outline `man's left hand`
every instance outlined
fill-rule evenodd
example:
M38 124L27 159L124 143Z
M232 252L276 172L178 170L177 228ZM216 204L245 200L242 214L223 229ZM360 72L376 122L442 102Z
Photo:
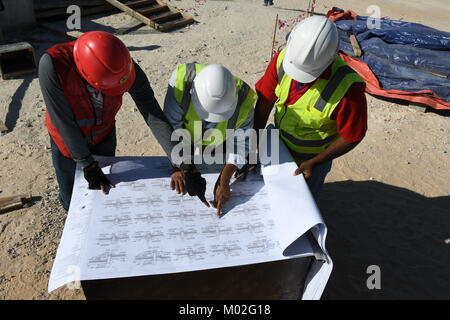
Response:
M220 216L222 212L223 206L225 203L229 201L231 195L230 194L230 188L229 184L221 184L220 181L220 175L217 181L214 192L214 198L213 207L217 209L217 215Z
M312 177L313 173L313 169L315 165L314 161L310 160L308 160L304 162L294 171L293 175L296 176L302 173L305 179L309 179Z

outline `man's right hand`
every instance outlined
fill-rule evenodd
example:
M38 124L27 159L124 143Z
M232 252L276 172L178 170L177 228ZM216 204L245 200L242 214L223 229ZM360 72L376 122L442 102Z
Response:
M185 189L190 196L197 196L202 202L204 204L208 207L211 207L205 197L206 187L206 180L201 176L200 172L196 171L189 171L185 173L186 179Z
M176 190L177 194L185 194L186 192L191 196L196 196L208 207L210 206L206 199L205 195L206 187L206 180L201 176L200 172L196 171L195 169L183 170L174 167L174 171L171 176L171 181L170 185L172 190Z
M179 194L184 194L185 192L186 176L184 171L180 170L179 171L172 172L170 185L172 190L177 190L175 191Z
M94 161L88 166L83 169L84 173L84 176L88 183L88 188L91 189L97 190L101 189L102 193L107 194L110 188L114 188L115 186L109 180L105 175L102 170L98 165L98 161Z

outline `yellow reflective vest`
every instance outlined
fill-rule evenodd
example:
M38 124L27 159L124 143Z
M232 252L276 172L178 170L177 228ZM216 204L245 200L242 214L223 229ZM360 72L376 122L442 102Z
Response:
M280 52L277 61L278 84L275 90L275 93L278 99L276 103L275 122L276 126L280 131L280 136L298 163L310 159L327 148L332 142L338 138L336 123L331 117L332 113L353 83L359 82L363 82L362 78L341 59L337 55L332 64L332 71L329 79L324 79L318 78L314 83L294 104L286 106L285 103L288 97L291 86L292 80L283 70L282 63L285 53L285 49Z
M183 120L183 125L190 133L193 142L199 142L203 137L196 137L193 133L203 133L194 130L195 123L201 123L201 119L197 114L191 100L191 96L190 91L192 87L193 81L197 73L201 71L206 66L202 64L190 63L186 64L178 64L176 70L176 79L174 87L174 95L176 100L182 108L184 113ZM250 116L257 98L255 91L239 78L235 77L235 81L238 92L238 101L236 109L234 113L230 119L216 124L215 128L221 132L221 139L214 135L207 138L201 142L203 146L210 145L218 145L222 143L227 139L226 134L226 129L237 129L244 123L248 116Z

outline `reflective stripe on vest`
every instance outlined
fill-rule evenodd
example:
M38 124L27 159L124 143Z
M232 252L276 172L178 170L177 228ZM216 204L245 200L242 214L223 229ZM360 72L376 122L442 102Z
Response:
M288 147L295 158L300 161L310 159L327 148L338 136L336 125L335 121L331 119L331 115L352 84L356 82L364 82L361 78L337 56L331 65L332 71L330 78L326 79L318 78L304 94L293 104L286 106L285 103L289 95L292 79L285 73L282 63L285 54L285 50L280 52L277 60L278 82L275 92L278 98L276 105L275 121L280 133L281 138Z
M189 63L187 64L186 64L185 85L183 96L181 103L181 106L184 113L187 113L190 104L191 98L191 93L190 93L196 73L196 64L194 63Z
M294 144L298 146L305 147L320 147L326 144L335 140L339 135L336 133L331 135L324 139L318 140L300 140L295 137L282 129L280 129L280 133L282 137L288 140Z
M243 82L241 87L238 92L238 97L237 106L232 116L228 121L227 128L230 129L235 129L238 119L238 117L240 113L241 107L243 104L248 95L250 89L248 85L244 82Z
M188 130L194 140L198 140L202 137L194 137L194 121L202 121L195 111L195 109L191 102L191 95L190 93L194 79L197 73L201 71L206 66L201 64L189 63L187 64L177 66L177 75L173 92L175 98L180 105L184 113L184 128ZM238 90L238 99L236 108L233 114L229 120L218 123L212 129L217 129L221 134L221 138L212 140L207 136L203 137L202 144L207 145L211 144L216 145L223 143L224 139L226 139L226 129L235 129L240 127L247 119L250 115L257 98L256 94L246 83L235 77L236 86ZM213 130L208 131L211 134Z
M322 112L333 94L337 89L346 75L354 72L354 70L347 66L343 66L338 69L329 81L327 85L324 90L320 94L319 98L313 107Z

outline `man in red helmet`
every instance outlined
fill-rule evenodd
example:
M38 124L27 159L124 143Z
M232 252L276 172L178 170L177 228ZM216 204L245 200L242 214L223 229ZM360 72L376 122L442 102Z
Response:
M39 67L39 79L46 107L46 125L50 135L53 164L56 172L59 189L59 198L66 211L69 207L73 187L76 164L80 164L84 171L84 175L89 184L89 189L101 189L105 194L112 184L103 173L91 154L114 156L116 144L115 125L115 116L121 107L123 93L129 92L139 110L158 141L169 157L175 142L171 142L172 129L154 96L153 91L144 72L131 58L128 49L118 38L106 32L95 31L86 33L74 42L59 44L52 47L41 57Z

